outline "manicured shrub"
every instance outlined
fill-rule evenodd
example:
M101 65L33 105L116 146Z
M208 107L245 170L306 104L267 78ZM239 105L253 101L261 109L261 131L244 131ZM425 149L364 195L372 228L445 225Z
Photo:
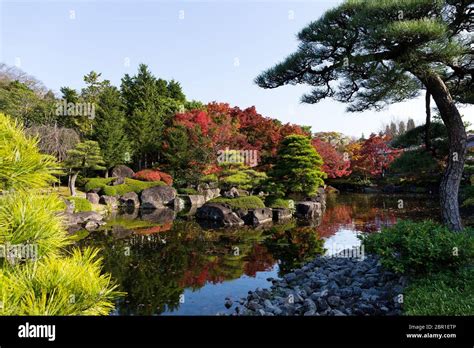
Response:
M166 185L165 183L160 181L154 182L148 182L136 180L128 178L125 178L125 183L113 186L105 186L101 192L106 195L111 196L123 195L127 193L132 192L139 193L145 189L156 186L161 186Z
M205 183L214 183L218 182L218 178L216 174L212 173L214 174L211 174L205 175L200 178L200 182Z
M408 220L399 222L391 227L385 228L379 233L361 236L366 252L379 255L384 266L396 272L402 273L411 272L421 274L435 272L448 269L457 269L463 265L470 262L474 259L474 239L472 231L468 230L456 233L451 231L446 227L430 221L414 222Z
M234 209L256 209L265 207L265 205L261 199L257 196L242 196L244 197L230 198L218 197L211 200L210 203L223 203L228 204Z
M407 315L425 315L429 316L436 315L474 315L474 268L469 267L456 272L446 271L418 279L414 279L404 291L404 313Z
M266 173L253 170L245 167L241 167L240 169L226 169L219 173L219 185L222 189L227 190L233 187L244 190L254 191L259 189L263 184L267 178Z
M113 177L109 178L92 178L86 179L86 183L83 189L87 192L97 189L102 189L106 186L113 182L113 181L117 179Z
M286 199L278 197L272 196L267 196L265 200L265 204L267 207L274 208L280 208L293 209L294 207L294 201L290 199Z
M92 211L92 204L86 198L78 197L68 197L67 200L74 202L74 212L81 212L88 211Z
M160 181L165 183L168 185L172 185L173 181L172 176L168 174L159 170L160 169L145 169L138 172L133 175L133 178L139 180L151 182L158 182Z

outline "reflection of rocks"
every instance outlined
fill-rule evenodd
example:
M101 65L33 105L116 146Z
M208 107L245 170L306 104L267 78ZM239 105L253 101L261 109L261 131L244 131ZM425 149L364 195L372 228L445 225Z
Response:
M237 311L245 315L298 315L311 316L318 315L337 316L360 315L401 315L401 304L397 301L398 295L403 294L403 288L406 284L406 278L385 270L380 265L378 258L369 255L363 260L345 257L319 257L300 268L285 275L282 280L269 279L273 284L272 289L258 289L254 292L250 291L246 299L241 300L243 307Z
M163 208L159 209L155 209L151 210L146 209L144 210L140 210L140 217L142 220L149 221L155 223L161 224L172 221L175 219L175 212L173 209L167 208Z
M121 239L126 238L134 233L133 232L133 231L126 228L122 226L118 225L114 226L112 226L111 233L114 239Z
M147 209L153 209L162 208L166 206L173 205L176 197L176 190L169 186L153 186L155 187L148 188L142 191L140 199L141 199L141 207Z
M296 212L296 217L302 219L316 219L322 216L321 204L319 202L309 201L304 201L302 202L298 202L295 204Z
M140 205L139 197L138 197L137 193L133 192L130 192L123 195L119 198L119 204L120 206L133 207L139 207Z
M66 212L62 214L62 216L67 227L69 233L73 233L84 228L89 231L93 231L97 229L101 226L105 224L103 221L103 216L96 212L88 211L90 212L68 213Z
M273 216L272 209L270 208L261 208L257 209L253 209L248 211L248 214L243 217L244 220L246 224L253 225L258 225L268 223L273 221Z
M273 220L279 222L287 220L292 218L292 214L293 215L290 209L282 208L274 208L272 212L272 214Z
M234 213L229 205L223 204L211 203L207 203L197 210L196 217L200 219L212 221L224 226L241 226L245 222Z

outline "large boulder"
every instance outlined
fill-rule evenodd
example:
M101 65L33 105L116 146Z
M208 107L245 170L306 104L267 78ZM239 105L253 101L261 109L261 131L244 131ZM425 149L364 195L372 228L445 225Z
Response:
M139 207L140 205L140 201L137 193L133 192L128 192L120 197L119 200L119 204L120 206L129 207Z
M248 213L244 218L245 223L251 225L258 225L267 223L272 222L273 218L272 208L259 208L257 209L253 209L248 211Z
M297 202L295 205L296 211L296 217L302 219L315 219L321 217L322 213L321 207L321 203L312 201L305 201L301 202Z
M148 188L142 191L140 199L141 199L141 207L147 209L153 209L162 208L173 204L177 194L175 189L169 186L156 186L154 187Z
M216 223L220 225L229 227L232 226L240 226L244 225L244 221L235 214L232 210L230 206L226 204L210 203L206 203L201 207L197 210L196 217L199 219L210 221Z
M273 214L273 220L278 222L287 220L292 218L292 212L290 209L282 208L274 208L272 212Z
M127 166L123 165L117 165L112 169L111 174L112 177L121 178L132 178L134 174L135 174L133 170Z
M86 195L86 199L93 204L98 204L100 198L98 194L94 192L88 192Z
M318 189L316 194L310 197L309 197L308 201L311 201L320 203L322 211L324 211L326 208L326 192L324 188L320 187Z

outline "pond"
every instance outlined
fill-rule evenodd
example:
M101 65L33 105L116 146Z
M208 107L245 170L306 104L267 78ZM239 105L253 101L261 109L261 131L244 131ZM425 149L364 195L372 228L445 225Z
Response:
M393 225L399 218L417 220L429 218L438 219L438 197L423 195L401 195L342 194L328 196L327 208L318 226L304 226L292 220L285 223L266 226L231 229L211 229L197 223L191 215L175 215L172 210L158 210L146 215L137 211L113 216L103 229L90 234L78 242L82 246L94 246L102 248L101 255L104 259L104 270L112 274L113 279L127 295L116 304L115 315L215 315L219 313L232 313L234 308L224 308L225 297L231 298L234 302L247 295L248 291L272 286L268 278L278 278L321 253L329 254L359 245L358 234L378 232L384 226Z

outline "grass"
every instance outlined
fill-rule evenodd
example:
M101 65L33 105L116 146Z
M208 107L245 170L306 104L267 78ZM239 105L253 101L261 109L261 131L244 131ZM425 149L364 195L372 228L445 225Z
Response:
M404 301L404 311L406 315L474 315L474 268L470 267L457 272L450 272L446 271L424 278L414 280L405 290Z
M96 178L84 179L87 180L87 181L83 189L87 192L91 191L95 189L102 189L107 186L114 180L117 179L112 177L113 178Z
M234 209L252 209L265 208L265 205L261 199L257 196L242 196L244 197L230 198L218 197L211 200L210 203L222 203L230 205Z
M178 191L179 194L183 194L194 195L200 194L199 193L196 189L190 188L179 188Z

